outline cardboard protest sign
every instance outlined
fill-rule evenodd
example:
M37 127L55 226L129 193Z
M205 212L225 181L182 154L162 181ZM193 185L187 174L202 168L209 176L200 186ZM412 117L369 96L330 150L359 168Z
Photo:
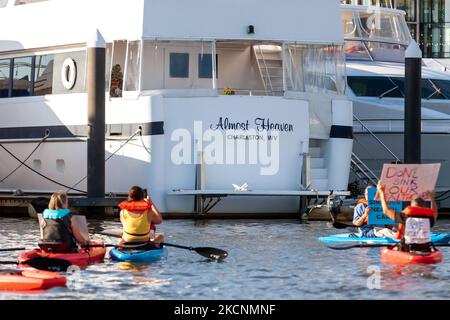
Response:
M368 216L368 224L374 226L394 225L395 226L398 224L383 213L382 206L380 201L375 200L377 189L375 188L368 188L368 206L372 209ZM397 212L401 212L403 209L403 202L389 202L388 204L389 208L394 210Z
M436 184L441 164L384 164L381 179L382 183L385 187L386 201L410 201L417 196L424 198L425 201L430 200L427 195L427 191L431 191L435 189ZM376 199L379 200L379 196L377 195Z

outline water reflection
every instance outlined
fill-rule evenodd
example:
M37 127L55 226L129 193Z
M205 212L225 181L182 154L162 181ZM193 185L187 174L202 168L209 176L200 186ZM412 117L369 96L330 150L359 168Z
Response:
M298 220L229 220L211 221L167 220L157 230L166 234L166 242L195 247L214 247L229 251L229 256L221 263L215 263L189 250L170 248L168 257L150 265L130 263L115 263L106 257L105 263L92 265L78 273L67 275L70 285L66 288L54 289L43 293L28 295L0 293L0 299L293 299L450 299L450 263L448 259L436 266L413 266L401 267L381 264L379 248L356 249L341 251L330 250L316 239L320 236L335 234L340 232L324 223L300 224ZM23 246L29 248L35 248L39 235L38 222L28 219L0 219L0 242L3 247ZM379 267L381 279L381 290L370 290L366 284L371 274L368 270L369 266ZM91 231L98 232L120 228L120 221L91 221ZM440 221L435 232L450 232L450 222ZM0 261L17 259L18 252L0 253ZM95 238L110 244L118 240L114 238L96 234ZM0 269L8 269L12 266L0 266ZM444 255L448 255L448 250L443 248Z

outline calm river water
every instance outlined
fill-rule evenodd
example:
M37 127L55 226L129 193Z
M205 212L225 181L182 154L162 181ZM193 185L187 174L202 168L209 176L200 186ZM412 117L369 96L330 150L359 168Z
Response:
M340 233L325 222L313 222L302 224L295 220L243 220L213 221L167 220L157 230L165 234L167 242L184 245L217 247L229 251L229 257L222 263L210 262L194 252L170 247L168 257L151 265L133 265L125 263L113 263L108 259L102 264L92 265L86 270L68 276L69 281L68 288L53 289L41 294L23 295L0 293L0 299L194 299L391 299L450 299L450 253L448 248L442 248L447 260L436 266L399 267L380 264L380 248L339 251L328 249L317 240L317 236ZM0 218L0 247L24 246L34 248L38 237L38 225L35 220L27 219L22 220ZM367 285L371 272L369 268L381 271L381 289L370 290ZM116 221L90 221L90 227L116 229L121 226ZM450 232L450 221L441 220L433 232ZM0 253L0 260L16 259L18 253ZM109 243L117 239L100 236L95 237Z

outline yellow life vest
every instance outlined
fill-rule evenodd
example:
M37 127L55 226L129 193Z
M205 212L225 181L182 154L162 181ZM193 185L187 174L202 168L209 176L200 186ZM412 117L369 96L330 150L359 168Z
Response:
M151 224L148 220L148 210L139 213L139 217L133 217L128 210L124 209L126 210L122 210L122 216L123 232L122 239L126 242L144 242L149 241L150 236Z

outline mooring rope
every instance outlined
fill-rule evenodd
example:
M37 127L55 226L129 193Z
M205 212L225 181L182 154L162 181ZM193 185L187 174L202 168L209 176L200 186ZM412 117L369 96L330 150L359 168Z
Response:
M34 149L23 162L26 162L36 151L45 140L49 137L51 131L47 130L45 135ZM4 181L12 175L19 169L23 166L23 163L20 163L14 170L2 179L1 178L0 183L4 182Z
M20 163L20 165L4 178L0 182L0 183L4 181L13 174L21 167L24 166L36 174L49 181L65 188L67 188L66 193L72 190L85 194L88 192L81 190L75 188L82 182L87 178L87 175L71 187L57 181L37 171L29 166L25 163L36 151L40 146L43 143L47 140L50 134L48 131L46 134L39 143L30 154L24 161L21 160L9 150L2 144L0 142L0 147L5 150L8 154ZM139 134L140 135L143 148L151 155L150 151L147 148L144 143L142 135L142 129L141 127L131 136L116 150L107 158L105 160L106 163L109 160L114 156L126 145L134 138Z
M0 147L3 149L15 159L19 162L24 166L36 174L47 180L52 182L56 184L65 188L69 188L69 186L63 184L56 181L55 180L40 173L26 164L26 163L22 161L11 152L2 144L0 144ZM75 189L72 190L77 191L82 193L86 193L86 192L81 190Z
M142 129L140 128L129 138L113 153L104 161L106 162L114 156L138 134L141 134L142 136ZM87 175L84 177L71 187L67 187L70 188L65 191L68 192L71 190L75 190L76 191L78 190L74 189L75 187L84 181L87 177Z

